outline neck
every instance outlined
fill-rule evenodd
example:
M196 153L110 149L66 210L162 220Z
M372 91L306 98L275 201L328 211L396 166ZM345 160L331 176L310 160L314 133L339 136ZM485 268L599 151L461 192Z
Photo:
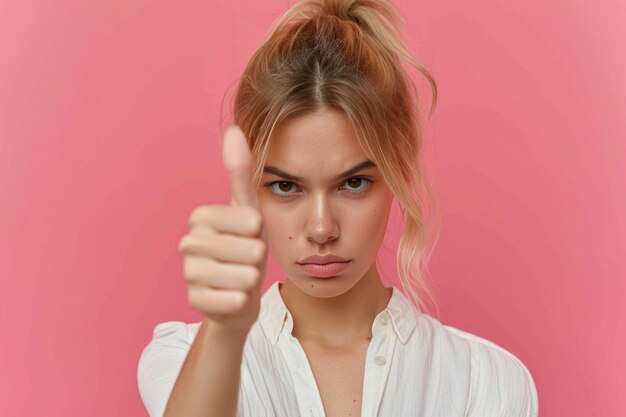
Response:
M313 297L303 292L288 279L283 283L279 283L279 292L285 304L294 319L292 335L301 341L310 342L334 348L359 346L361 342L368 343L372 336L371 331L372 324L376 316L387 307L392 294L393 289L384 287L377 272L375 264L349 291L336 297L328 298Z

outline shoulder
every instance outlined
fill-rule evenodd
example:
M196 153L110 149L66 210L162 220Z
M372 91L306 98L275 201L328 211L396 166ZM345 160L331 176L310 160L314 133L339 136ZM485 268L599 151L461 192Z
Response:
M150 416L162 416L167 400L188 353L201 323L194 323L188 324L181 321L170 321L157 324L154 328L150 339L143 349L138 362L137 373L138 388L144 404Z
M189 350L197 333L201 323L187 323L180 321L168 321L157 324L152 331L152 335L149 341L144 347L139 360L139 372L145 371L151 366L153 362L158 362L161 364L164 359L168 359L171 361L180 360L181 356L184 358Z
M156 324L152 332L152 336L147 347L154 345L167 345L176 348L176 347L183 348L190 346L193 341L192 335L194 326L199 326L200 323L187 323L180 321L168 321Z
M153 328L151 343L161 344L166 343L175 346L184 347L185 345L190 346L193 342L203 321L188 323L181 321L168 321L166 322L159 323Z
M462 361L468 365L470 389L467 416L492 416L535 417L538 412L538 401L536 388L533 377L524 363L512 353L495 343L482 337L449 325L443 324L433 317L427 315L424 319L430 323L429 327L432 332L437 333L435 337L441 341L443 351L455 353L457 361Z

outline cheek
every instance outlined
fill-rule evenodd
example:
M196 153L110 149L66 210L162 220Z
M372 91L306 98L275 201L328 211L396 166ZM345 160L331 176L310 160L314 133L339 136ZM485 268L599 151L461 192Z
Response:
M381 195L380 198L372 199L369 204L361 206L358 211L353 211L346 217L349 221L351 234L360 238L368 238L370 241L385 234L391 203L388 199Z
M295 219L291 216L285 215L285 210L278 209L267 204L261 206L261 211L263 218L263 222L268 241L267 243L272 254L277 260L289 255L287 254L292 247L291 243L295 242L295 238L297 231L295 232L293 223Z

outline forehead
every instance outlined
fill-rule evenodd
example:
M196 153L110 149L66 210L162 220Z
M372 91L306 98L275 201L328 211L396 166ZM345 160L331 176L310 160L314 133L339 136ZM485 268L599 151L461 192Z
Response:
M342 113L327 109L322 109L315 112L285 120L278 125L268 149L266 165L278 166L295 174L330 170L329 174L346 169L368 158L357 141L356 134L346 116Z

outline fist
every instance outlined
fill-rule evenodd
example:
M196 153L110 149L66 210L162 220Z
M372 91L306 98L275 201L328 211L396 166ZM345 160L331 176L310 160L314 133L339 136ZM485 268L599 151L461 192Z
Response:
M258 318L262 285L264 281L267 261L267 241L252 175L253 159L244 134L238 126L232 125L225 132L222 150L223 162L228 174L231 193L230 205L203 205L195 208L189 218L189 232L179 240L178 251L183 256L184 274L188 289L188 300L191 306L217 325L230 330L247 332Z

